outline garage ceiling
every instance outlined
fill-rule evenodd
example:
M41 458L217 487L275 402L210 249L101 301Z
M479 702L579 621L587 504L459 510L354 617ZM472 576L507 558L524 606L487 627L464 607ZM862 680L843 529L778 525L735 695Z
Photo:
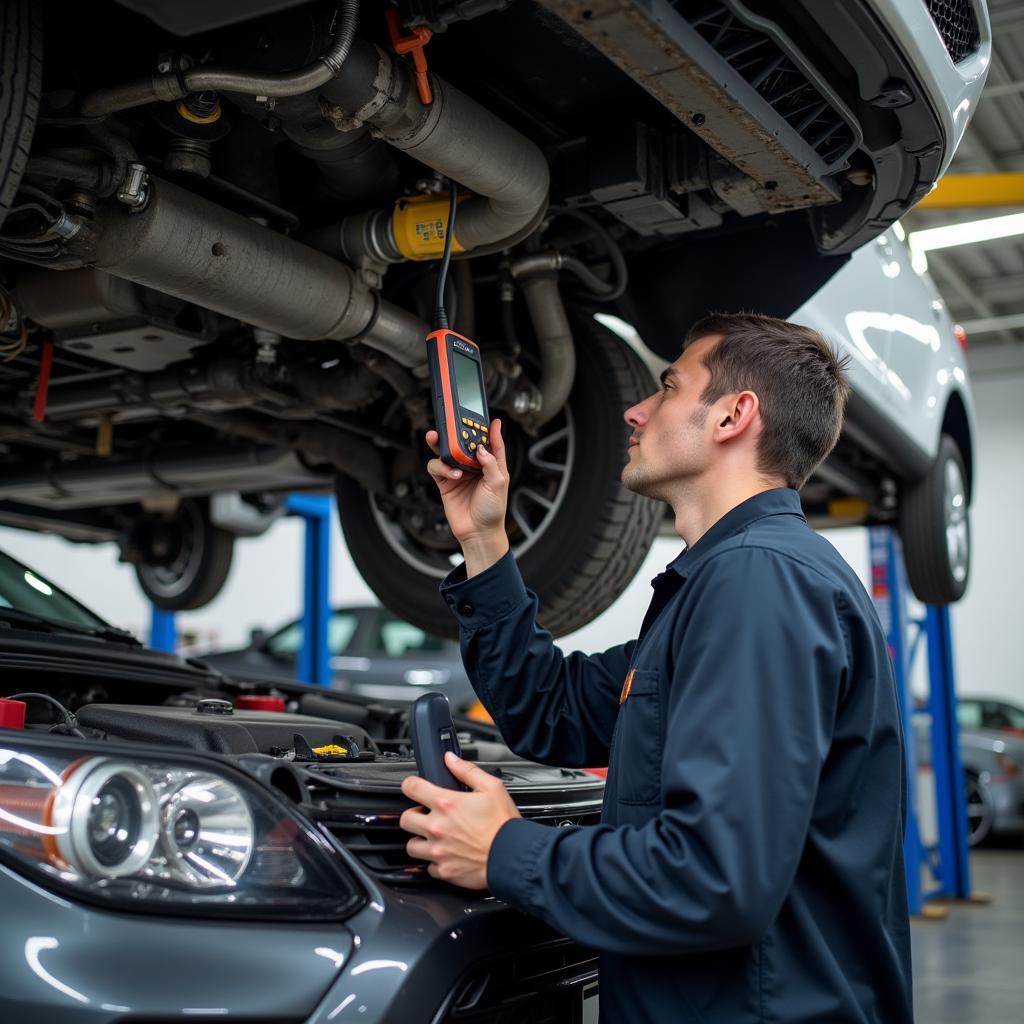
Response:
M1018 366L1024 358L1024 235L928 252L928 268L952 314L967 329L972 364ZM987 0L993 29L993 58L985 90L973 120L949 168L949 173L978 174L997 172L1024 172L1024 4L1019 0ZM948 210L932 209L912 211L901 221L908 233L929 227L1024 211L1024 204L1014 207L990 207Z

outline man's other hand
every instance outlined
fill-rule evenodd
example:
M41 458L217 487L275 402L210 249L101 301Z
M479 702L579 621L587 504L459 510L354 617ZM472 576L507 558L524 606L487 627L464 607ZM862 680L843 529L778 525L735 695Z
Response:
M402 793L422 806L406 810L400 818L400 826L415 836L406 844L409 856L429 861L428 872L433 877L469 889L485 889L488 854L497 832L508 821L521 815L501 782L478 767L447 752L445 758L447 767L458 780L470 788L470 792L461 792L439 787L418 776L407 777L402 784Z

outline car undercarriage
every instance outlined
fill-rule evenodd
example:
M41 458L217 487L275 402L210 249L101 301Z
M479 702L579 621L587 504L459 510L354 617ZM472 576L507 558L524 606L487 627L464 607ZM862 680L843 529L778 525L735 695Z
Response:
M196 608L216 595L229 569L234 538L259 533L281 512L282 495L293 490L337 491L342 526L361 572L388 608L437 633L454 629L435 590L458 552L423 464L430 411L424 347L445 226L447 180L461 189L448 301L452 327L482 345L490 407L502 420L511 458L510 537L549 629L560 636L596 617L633 576L658 527L660 508L618 485L625 434L620 411L654 389L639 353L593 319L608 312L636 327L648 353L672 359L688 324L708 310L745 304L784 317L826 281L850 252L915 201L941 159L937 125L908 73L894 92L899 57L865 13L821 8L810 21L801 2L782 4L768 22L757 4L733 0L648 8L631 2L459 3L246 5L103 4L67 9L9 0L0 8L6 51L20 70L6 94L0 245L0 522L88 541L114 540L157 606ZM832 473L811 492L818 504L856 492L857 474ZM863 38L840 57L827 33L844 19L858 22ZM885 58L860 67L856 47L872 47Z

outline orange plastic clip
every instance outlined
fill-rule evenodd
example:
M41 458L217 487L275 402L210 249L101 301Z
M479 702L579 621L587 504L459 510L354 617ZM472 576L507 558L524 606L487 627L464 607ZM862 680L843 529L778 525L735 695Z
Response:
M428 77L427 61L424 52L425 45L431 40L433 33L431 29L419 26L410 29L409 34L403 35L399 9L391 7L386 12L391 43L395 52L401 55L412 54L417 89L421 102L425 105L431 105L433 96Z

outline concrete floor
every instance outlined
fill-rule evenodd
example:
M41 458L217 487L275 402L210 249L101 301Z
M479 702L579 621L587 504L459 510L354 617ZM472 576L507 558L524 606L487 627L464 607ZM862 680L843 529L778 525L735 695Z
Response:
M1017 840L971 854L971 889L992 894L992 902L987 905L951 905L945 921L913 921L912 926L915 1020L924 1024L973 1024L977 1022L1024 1022L1024 842Z

